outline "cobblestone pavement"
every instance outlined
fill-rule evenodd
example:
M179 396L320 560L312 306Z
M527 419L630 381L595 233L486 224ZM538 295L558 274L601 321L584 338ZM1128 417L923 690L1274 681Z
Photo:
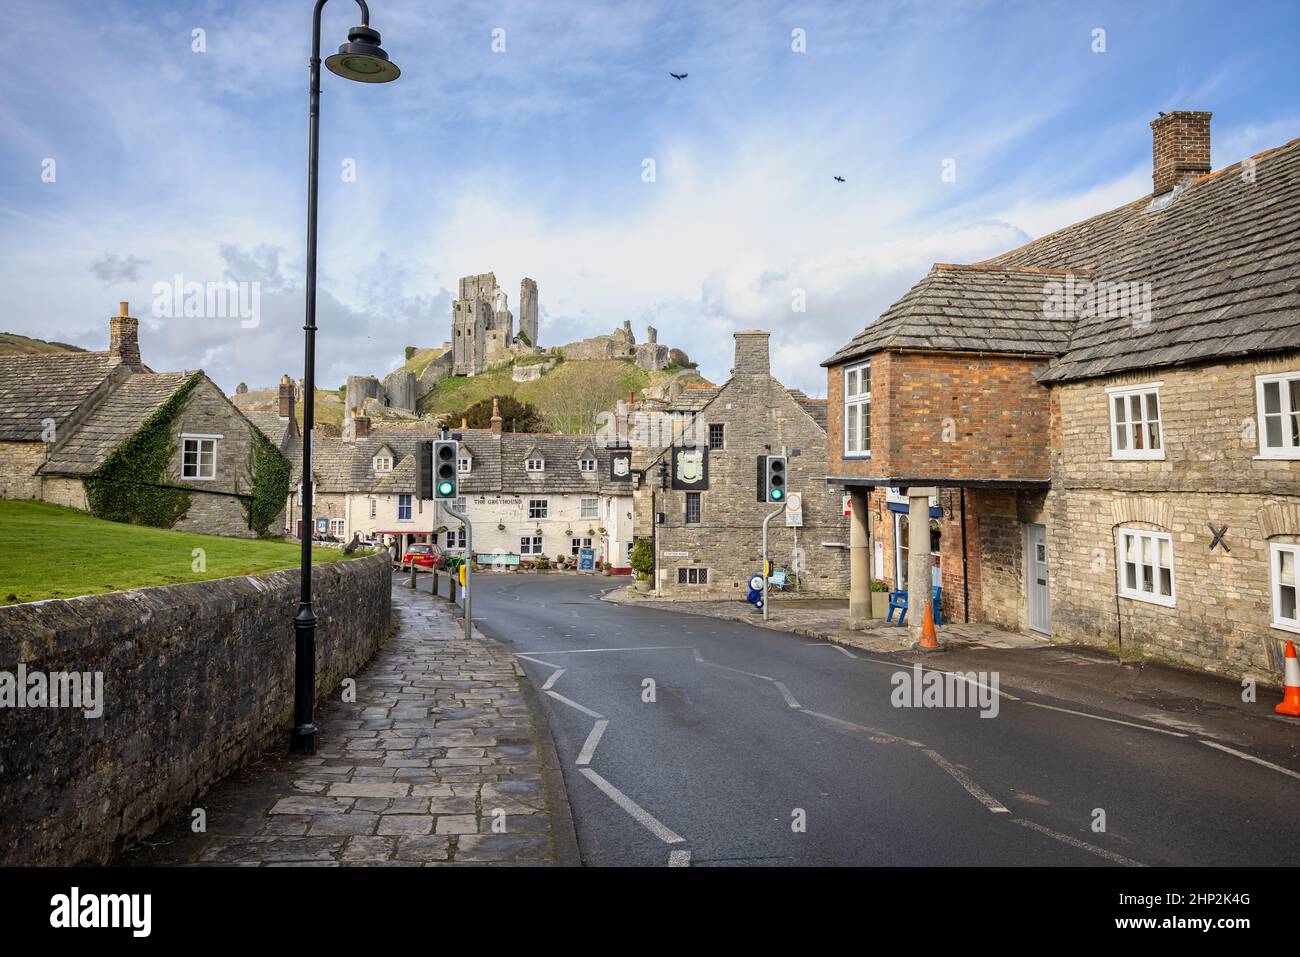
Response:
M626 586L607 593L603 600L617 603L662 608L680 613L693 614L750 624L826 640L849 647L878 652L910 651L911 641L906 628L879 621L865 629L849 629L845 625L848 613L848 600L803 599L777 595L772 602L767 623L749 604L739 600L697 601L667 600L638 596L632 587ZM954 650L961 648L1045 648L1051 645L1047 639L1006 631L986 624L957 622L945 624L938 631L939 640Z
M207 833L193 834L187 817L127 854L119 863L261 866L405 866L463 864L551 864L565 857L555 838L540 757L550 745L546 730L536 728L513 657L502 646L479 635L467 642L450 605L429 595L394 586L393 609L399 626L356 680L356 703L331 702L318 712L318 748L315 757L273 755L233 776L195 802L207 815Z

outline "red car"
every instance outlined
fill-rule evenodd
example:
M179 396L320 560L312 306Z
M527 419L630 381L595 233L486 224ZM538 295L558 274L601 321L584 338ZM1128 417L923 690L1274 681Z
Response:
M435 544L423 543L415 543L410 545L401 559L401 567L408 570L413 563L417 569L431 570L435 568L443 570L446 566L446 557L441 548Z

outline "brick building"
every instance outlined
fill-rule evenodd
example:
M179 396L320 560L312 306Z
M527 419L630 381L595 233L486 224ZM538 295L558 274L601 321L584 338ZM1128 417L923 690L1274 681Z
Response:
M913 602L923 600L929 583L941 582L944 616L1048 633L1055 639L1124 647L1215 672L1278 676L1282 639L1298 632L1295 567L1300 557L1300 241L1300 140L1210 173L1208 113L1177 112L1153 121L1153 194L974 266L938 266L878 320L828 360L830 482L851 492L854 510L851 619L863 620L868 577L906 583ZM919 521L929 524L932 549L910 548Z
M691 390L683 398L689 409L664 409L663 416L677 432L676 439L635 462L639 470L636 495L638 537L652 537L656 559L655 587L658 594L682 597L744 597L747 579L761 570L761 527L772 507L757 500L757 457L785 450L789 456L790 491L802 495L802 527L791 527L780 516L770 523L769 553L774 569L797 574L802 593L842 595L848 582L847 521L843 516L841 495L826 485L825 403L787 389L771 375L767 331L736 332L735 365L730 379L717 389Z
M275 516L260 530L251 507L254 488L263 478L255 451L257 430L202 371L157 373L143 365L137 325L125 301L110 322L109 350L0 357L0 497L36 499L92 512L102 517L204 533L247 537L279 529L282 520ZM284 427L269 456L282 456ZM155 425L166 430L157 449L151 437ZM282 477L288 466L282 459L268 465Z

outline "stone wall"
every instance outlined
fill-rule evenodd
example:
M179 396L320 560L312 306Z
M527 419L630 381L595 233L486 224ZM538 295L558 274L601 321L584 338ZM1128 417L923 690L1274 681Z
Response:
M25 442L0 442L0 499L34 499L40 497L41 480L34 473L45 460L46 445L42 442Z
M103 672L103 714L95 719L74 708L18 708L0 710L0 762L5 780L0 792L0 865L101 865L123 847L152 833L163 821L202 805L201 796L210 786L266 749L286 749L293 711L293 627L299 576L291 571L0 608L0 670L14 675L20 662L31 672ZM362 669L388 630L391 574L384 555L315 567L314 577L317 630L317 687L321 698L336 695L341 681Z

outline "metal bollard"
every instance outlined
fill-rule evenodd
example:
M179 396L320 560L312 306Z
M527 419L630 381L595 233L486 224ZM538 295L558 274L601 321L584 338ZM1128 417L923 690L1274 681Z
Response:
M416 564L413 559L410 564L410 572L408 586L412 589L416 589Z
M458 577L455 572L450 572L448 576L449 582L449 603L456 604L457 581Z

